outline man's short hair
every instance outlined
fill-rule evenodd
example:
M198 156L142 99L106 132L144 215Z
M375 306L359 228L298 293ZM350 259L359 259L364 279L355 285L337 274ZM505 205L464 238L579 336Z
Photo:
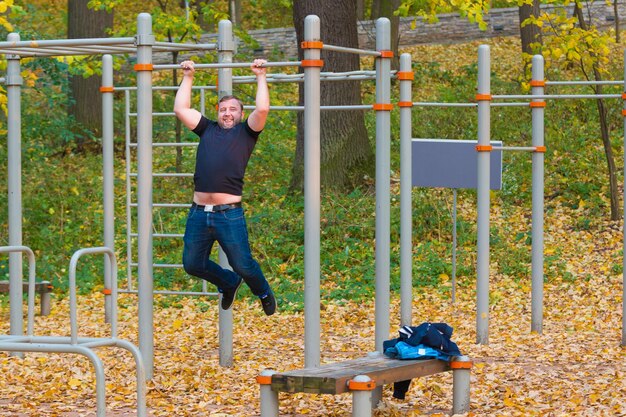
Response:
M233 95L226 95L219 99L218 104L218 105L225 101L226 101L233 99L235 100L239 103L240 107L240 108L243 112L243 102L237 96Z

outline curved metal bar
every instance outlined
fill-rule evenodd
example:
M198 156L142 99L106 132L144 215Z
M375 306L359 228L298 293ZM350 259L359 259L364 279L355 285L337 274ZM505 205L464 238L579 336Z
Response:
M29 265L28 298L27 335L29 336L33 336L34 318L34 306L35 290L36 268L36 263L33 251L28 246L2 246L0 249L0 253L12 253L19 252L27 254ZM20 333L22 333L22 329L20 329ZM20 304L21 306L21 299Z
M106 417L105 384L104 368L101 360L91 349L78 345L66 345L48 344L44 343L40 344L15 343L9 342L0 342L0 350L11 351L45 352L60 353L74 353L84 355L91 361L94 366L96 374L96 389L97 417Z
M70 311L71 343L75 345L78 343L77 318L76 283L76 269L79 258L86 254L103 254L107 255L110 265L111 277L109 277L111 289L111 295L106 295L112 297L113 308L111 314L111 334L114 339L117 335L117 310L116 306L117 300L117 268L115 254L109 247L96 247L92 248L86 248L80 249L73 254L70 263L69 281L70 289ZM106 282L107 277L104 278Z
M145 367L142 354L135 345L125 340L115 339L116 346L128 350L133 355L136 366L137 388L137 417L147 417L146 400L146 384Z

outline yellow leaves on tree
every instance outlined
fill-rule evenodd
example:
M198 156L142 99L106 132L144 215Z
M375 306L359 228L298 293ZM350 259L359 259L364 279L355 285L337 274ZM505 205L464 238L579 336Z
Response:
M2 0L4 1L0 1L0 25L2 25L5 29L6 30L10 32L13 31L13 26L8 20L6 16L6 15L10 9L13 5L13 0Z

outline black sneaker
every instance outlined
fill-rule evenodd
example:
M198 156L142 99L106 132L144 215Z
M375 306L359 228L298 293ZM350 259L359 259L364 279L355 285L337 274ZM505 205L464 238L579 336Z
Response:
M269 316L275 313L276 309L276 301L273 293L271 289L270 289L268 293L263 297L260 297L261 302L263 310L264 310L265 314Z
M234 301L236 297L237 292L243 281L244 280L240 278L240 279L235 288L231 290L223 291L222 290L221 307L223 310L227 310L231 308Z

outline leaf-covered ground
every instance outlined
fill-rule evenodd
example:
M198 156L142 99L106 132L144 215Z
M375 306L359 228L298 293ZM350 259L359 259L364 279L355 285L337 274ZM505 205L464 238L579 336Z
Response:
M621 263L621 224L600 222L581 232L572 227L582 212L556 206L546 217L546 254L558 253L567 273L545 282L544 334L530 333L530 278L491 274L490 344L475 345L475 287L472 280L460 280L455 306L450 303L449 288L415 288L413 300L414 325L424 321L444 321L455 327L453 338L464 353L472 357L471 416L614 416L626 414L626 368L621 340L622 278L613 266ZM183 299L169 307L154 308L155 360L154 379L149 383L148 404L152 416L253 416L259 414L258 387L254 378L263 369L289 370L303 366L303 314L282 312L267 318L255 300L238 299L234 306L235 366L221 369L218 362L217 305L211 301L211 308L205 312L198 299ZM22 360L0 352L0 415L5 416L66 416L93 415L95 408L94 379L90 363L74 355L29 353ZM374 349L374 300L342 305L324 299L321 345L323 363L356 357ZM405 416L442 415L450 411L452 399L451 374L444 374L413 381L405 401L394 400L388 387L376 416ZM107 348L100 351L106 367L108 416L133 415L135 382L131 356L124 351ZM280 395L282 416L350 416L351 396ZM80 297L82 334L103 335L101 295ZM69 331L67 300L55 300L50 317L37 317L37 334L67 335ZM121 337L137 343L136 297L123 295L119 303ZM492 227L514 232L529 228L528 214L521 210L506 214L497 206L493 208ZM398 295L394 294L392 302L392 338L399 319ZM8 310L5 305L0 312L0 333L8 333ZM461 213L471 213L473 202L461 205ZM492 257L492 266L501 261Z

